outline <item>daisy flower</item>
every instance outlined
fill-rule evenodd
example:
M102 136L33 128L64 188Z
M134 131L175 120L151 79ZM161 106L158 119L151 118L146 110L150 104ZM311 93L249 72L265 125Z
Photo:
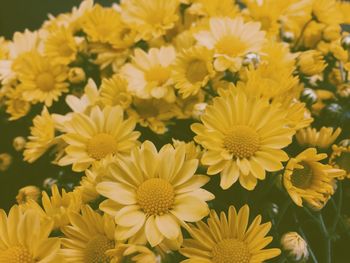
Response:
M350 179L350 140L343 140L337 145L332 145L332 152L329 161L330 164L335 167L346 171L346 177Z
M317 147L325 149L329 147L337 138L340 134L341 132L341 128L338 128L334 131L332 127L322 127L318 132L315 128L307 127L307 128L299 130L296 134L296 138L298 143L301 145L305 145L313 147Z
M56 237L49 237L53 223L49 220L43 220L39 214L32 209L23 210L18 206L16 205L12 207L7 216L4 210L0 209L0 262L23 263L30 263L35 262L42 263L46 262L55 263L63 262L62 259L58 255L60 252L60 239Z
M177 88L184 99L192 95L196 95L202 87L204 87L208 82L215 74L212 63L212 55L210 51L203 47L197 46L184 51L179 54L174 65L173 70L173 77L175 84L175 88Z
M139 37L145 40L149 40L153 38L157 38L165 34L167 30L168 30L174 27L176 22L179 18L177 12L179 1L175 0L150 0L146 1L140 0L121 0L122 18L124 22L139 32Z
M328 157L325 153L317 154L316 148L309 148L304 151L295 157L290 159L286 166L283 178L283 183L288 193L297 206L303 206L303 201L315 208L322 208L326 203L330 197L335 191L335 179L340 178L345 175L345 171L340 169L333 168L332 166L323 164L320 161Z
M201 117L203 124L197 123L192 125L191 128L196 134L194 140L205 148L206 151L201 160L203 164L209 166L207 173L210 175L221 173L221 181L220 185L223 189L227 189L239 179L240 184L245 188L249 190L253 190L257 183L257 179L264 180L266 171L272 172L280 170L284 167L281 162L288 160L288 156L282 149L291 143L292 138L294 131L286 126L285 112L275 104L270 104L268 100L248 96L240 90L236 91L231 89L220 97L213 98L213 105L207 106L205 112Z
M13 121L23 117L27 115L31 108L31 103L26 100L25 99L22 90L21 90L17 88L13 89L14 88L9 88L7 91L6 95L6 99L5 103L6 107L6 112L10 115L9 120Z
M23 151L24 160L30 163L34 162L39 158L54 144L55 134L55 128L53 120L51 116L46 107L42 111L41 115L37 115L33 120L33 127L31 127L31 134L28 138L28 142L26 143L24 153Z
M125 77L128 82L128 90L133 94L140 98L145 99L156 98L158 99L163 98L171 102L175 100L175 97L173 87L173 81L171 77L171 65L175 60L176 57L175 50L172 46L167 46L169 47L151 48L147 53L140 49L136 49L131 63L128 63L121 68L121 73L123 77Z
M60 96L65 92L68 92L68 83L66 82L68 70L64 65L54 64L48 58L41 55L36 51L24 53L16 62L13 66L16 73L21 84L17 87L22 90L25 99L33 103L40 102L44 103L48 107L52 106L53 101L57 101Z
M274 239L270 236L265 236L271 228L271 222L261 224L262 217L259 214L248 227L249 217L249 208L246 204L237 213L234 207L230 205L227 215L222 211L220 216L212 209L207 224L202 221L196 223L196 226L191 226L189 232L192 238L184 240L180 253L189 259L181 261L184 263L196 262L205 263L221 263L232 262L247 263L264 262L269 259L276 257L280 254L280 249L275 248L263 249Z
M128 83L127 82L124 78L119 75L115 75L110 78L104 78L101 85L99 90L101 99L101 102L105 105L113 106L118 105L122 106L123 110L129 107L132 101L132 96L127 90Z
M100 209L114 216L117 225L116 236L117 240L125 240L131 238L135 240L147 240L153 248L164 240L175 240L182 236L180 226L186 222L194 222L200 220L209 213L207 202L215 197L201 187L209 181L209 177L195 174L199 163L197 159L186 160L186 147L179 147L175 149L170 144L166 145L158 152L153 143L147 141L139 148L135 148L130 157L122 159L110 166L110 172L113 177L113 181L106 181L97 185L97 191L108 199L100 204Z
M94 106L88 115L81 113L73 113L71 119L65 122L67 129L67 133L62 135L62 139L69 145L65 148L66 155L57 163L62 166L73 164L72 171L84 171L92 164L105 158L113 157L129 153L132 148L138 144L137 140L140 135L139 132L133 131L136 125L135 121L131 118L124 120L124 112L120 106L111 107L107 106L102 111L98 106Z
M251 22L245 23L241 17L233 19L226 17L220 18L211 18L209 21L209 31L201 31L195 34L195 37L199 44L209 49L214 51L214 68L219 71L224 71L228 69L232 71L237 71L240 69L242 62L242 56L250 52L258 52L263 44L265 33L259 30L260 28L260 23Z

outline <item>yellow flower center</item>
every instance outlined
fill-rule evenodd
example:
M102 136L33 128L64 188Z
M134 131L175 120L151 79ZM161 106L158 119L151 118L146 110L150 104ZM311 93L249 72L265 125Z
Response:
M241 158L248 158L252 156L259 149L260 141L258 133L251 128L243 125L239 125L234 127L234 128L231 132L227 134L223 141L224 148L230 152L236 157Z
M245 43L241 41L241 39L235 36L228 35L223 37L216 43L215 48L217 49L217 53L222 54L224 54L233 57L243 55L246 51L247 47Z
M208 74L207 66L206 65L205 61L196 59L196 60L191 61L188 65L187 69L186 74L187 79L192 83L200 82L204 80L204 79Z
M312 167L310 167L310 165L305 162L303 162L299 163L303 166L305 167L301 169L296 169L294 170L292 175L291 176L291 181L293 185L294 186L302 189L306 189L309 188L312 183L313 175Z
M170 70L159 65L151 68L147 71L145 73L145 79L149 82L155 82L160 86L166 83L170 77Z
M84 255L84 262L89 263L109 263L111 259L111 258L106 255L105 254L106 251L114 248L114 241L110 240L106 237L101 235L99 235L90 240L87 244Z
M172 208L174 201L175 195L173 187L169 182L163 179L159 178L151 178L144 182L140 185L137 191L137 201L145 213L151 215L160 215L168 212L168 210Z
M36 83L38 88L43 91L49 91L54 89L55 83L54 77L50 73L46 72L42 72L44 73L39 74L37 78L36 79Z
M96 135L88 142L87 149L88 155L93 158L97 160L99 160L105 157L109 154L115 154L117 151L117 142L114 137L109 134L103 133L101 133Z
M24 247L19 246L15 246L13 247L12 247L3 252L0 252L0 262L13 263L34 263L35 261L33 258L33 257L29 251Z
M248 248L245 243L236 239L225 239L215 245L212 251L212 261L215 263L249 263L250 261L251 256Z

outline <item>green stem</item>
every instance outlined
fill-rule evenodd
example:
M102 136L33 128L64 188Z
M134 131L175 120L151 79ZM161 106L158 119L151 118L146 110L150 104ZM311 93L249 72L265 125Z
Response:
M310 24L313 19L309 19L311 20L307 21L301 30L300 34L293 47L292 50L293 51L295 52L297 49L299 45L305 31L305 30L309 24Z
M318 217L320 224L320 226L324 236L325 240L325 251L326 255L325 259L325 263L331 263L331 240L326 226L324 222L323 217L321 213L320 214L319 212Z
M342 183L340 180L338 183L338 193L339 193L337 205L335 205L335 202L333 198L332 197L331 201L334 206L336 210L336 215L333 223L330 229L330 233L331 237L336 231L337 226L340 218L341 218L342 201L343 196L342 189Z
M290 198L289 197L283 205L281 210L280 215L276 224L276 228L277 230L279 226L282 221L283 218L286 212L290 206L291 204L292 203Z

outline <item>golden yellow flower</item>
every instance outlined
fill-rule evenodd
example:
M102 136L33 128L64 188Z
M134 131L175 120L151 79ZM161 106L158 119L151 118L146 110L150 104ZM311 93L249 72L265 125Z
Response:
M196 262L201 263L221 263L225 262L240 263L264 262L269 259L276 257L280 254L280 249L275 248L263 249L274 239L270 236L266 236L271 227L271 222L261 224L262 217L259 214L248 227L249 219L249 207L246 205L240 209L238 213L234 207L230 205L227 215L222 211L220 216L212 209L207 224L202 221L196 223L196 226L191 226L189 232L192 238L190 239L185 239L180 253L190 259L182 261L184 263Z
M196 134L194 140L206 149L201 160L203 164L209 166L207 173L211 175L221 173L221 181L220 185L223 189L227 189L239 179L240 184L245 188L249 190L253 190L257 183L257 179L264 180L266 171L277 171L283 168L282 161L288 161L288 155L281 149L291 143L294 131L286 126L286 115L277 104L271 104L266 99L248 96L240 90L236 91L232 89L218 97L214 98L212 105L207 106L205 113L201 117L202 124L197 123L192 125L191 128Z
M335 0L313 0L312 13L316 20L317 21L321 23L328 24L338 24L341 22L342 18L342 14L338 8Z
M9 120L13 121L18 119L27 115L31 108L31 104L24 97L23 91L17 88L15 89L10 88L12 89L8 89L8 91L6 95L6 99L5 103L6 107L6 112L11 115L10 116Z
M22 187L21 190L20 188L16 197L16 200L19 205L24 204L25 204L29 201L27 200L32 200L36 202L37 202L41 194L40 190L39 188L35 186L30 185L28 186Z
M124 112L120 106L111 107L107 106L102 110L98 106L94 106L91 110L89 115L81 113L73 113L72 118L65 123L67 127L67 133L62 135L62 138L68 145L65 150L66 154L63 158L59 160L58 164L62 166L73 164L72 171L85 171L92 163L97 162L105 158L109 158L118 157L124 154L128 154L132 148L138 144L137 140L140 135L139 132L133 131L136 125L135 120L131 118L124 120Z
M337 168L345 170L347 179L348 178L350 178L350 143L349 139L341 141L338 145L333 145L332 148L332 153L329 160L329 163L333 166Z
M214 68L219 71L224 71L228 69L232 71L237 71L240 69L242 62L242 56L243 56L250 52L257 52L260 50L264 40L265 33L259 30L260 28L260 23L251 22L245 23L241 17L233 19L226 17L222 18L211 18L209 21L209 31L206 30L196 33L195 37L199 44L209 49L214 51Z
M62 65L52 63L50 59L41 55L36 51L24 53L13 67L18 76L20 82L18 88L22 90L24 98L32 103L43 102L46 106L50 107L54 101L58 100L62 93L68 92L68 83L65 82L67 78L67 68Z
M299 144L302 145L306 145L312 147L318 147L324 149L328 148L337 138L340 134L341 132L341 128L337 128L334 132L332 127L322 127L318 132L315 128L307 127L307 128L299 130L296 134L296 138Z
M123 109L127 109L130 105L132 101L132 95L128 92L127 88L128 84L126 80L118 74L114 75L110 78L104 78L101 85L99 90L102 103L105 105L112 106L120 105Z
M116 235L117 240L125 240L130 238L134 240L147 240L153 247L159 244L164 240L176 240L182 236L180 226L186 222L194 222L200 220L210 212L206 201L213 199L213 195L200 187L210 181L207 176L195 174L198 166L198 159L186 159L186 151L184 146L175 149L168 143L158 152L153 143L146 141L140 147L133 150L129 158L124 158L109 167L113 180L108 180L97 185L97 191L108 199L100 204L100 209L114 216L117 224Z
M128 90L139 98L146 99L154 98L159 99L163 98L172 103L175 99L173 87L173 81L171 77L171 65L175 60L176 57L175 50L172 46L167 46L169 47L151 48L147 53L140 49L135 49L132 62L124 65L121 69L122 76L125 77L128 82Z
M53 229L59 229L65 226L70 223L68 216L69 212L79 212L81 208L82 204L81 193L78 191L74 192L66 192L65 189L62 189L62 195L55 183L51 188L51 197L44 190L42 193L42 197L41 201L42 203L42 207L32 200L27 201L28 208L32 208L39 212L42 218L49 218L54 222Z
M28 138L28 142L26 143L24 153L23 151L24 160L30 163L34 162L44 154L55 142L55 129L54 122L51 116L46 107L44 107L42 111L41 115L37 115L33 120L33 125L31 128L31 134Z
M68 213L70 225L65 226L61 229L64 235L62 239L62 246L63 244L62 254L67 262L82 262L86 263L105 262L113 262L110 257L105 252L116 247L116 243L114 240L115 224L111 216L104 214L103 216L96 212L89 206L86 205L81 208L81 215L77 212L72 212Z
M194 15L212 17L221 17L223 16L232 17L236 16L239 10L238 6L233 1L229 0L193 0L191 5L188 9L189 13Z
M146 40L150 40L153 38L157 38L165 34L167 31L175 26L175 22L179 19L177 12L179 1L175 0L150 0L146 1L140 0L121 0L122 15L123 21L137 31L139 35L139 38Z
M67 65L75 60L78 50L78 46L74 37L72 31L65 27L61 27L53 32L48 32L48 35L45 41L45 55L49 57L55 63Z
M302 73L309 76L312 75L320 74L325 69L327 65L323 58L323 56L321 52L316 50L307 50L309 51L302 52L299 56L297 60L297 64L301 73Z
M16 205L11 208L7 216L4 210L0 210L0 262L5 263L23 263L46 262L54 263L65 262L59 257L60 249L60 239L57 237L49 237L53 223L48 220L42 220L41 216L35 211L33 209L23 210Z
M197 46L181 52L178 56L174 65L173 73L173 77L175 84L175 88L177 88L184 99L192 95L196 95L202 87L204 87L208 82L215 74L212 63L212 55L210 51L203 47Z
M303 206L303 202L305 202L312 207L321 208L325 205L330 197L335 191L334 186L336 178L340 178L345 175L345 171L340 169L333 168L332 166L323 164L318 161L325 159L328 155L323 153L317 154L316 148L309 148L304 151L293 158L291 158L286 166L283 178L283 183L288 193L297 206Z

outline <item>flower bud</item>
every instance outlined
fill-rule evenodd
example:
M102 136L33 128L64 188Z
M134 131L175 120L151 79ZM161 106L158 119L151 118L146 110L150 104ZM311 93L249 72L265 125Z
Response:
M33 200L36 202L37 202L41 194L41 192L39 188L35 186L30 186L32 185L21 188L18 192L18 193L16 197L16 200L18 204L23 204L27 203L28 200Z
M341 29L340 31L340 26L337 24L333 24L335 25L328 25L323 31L323 39L327 41L331 41L336 40L340 37Z
M252 66L257 67L260 62L260 56L258 54L254 53L248 53L244 58L242 64L243 66L254 65Z
M297 64L301 73L302 73L309 76L318 74L322 72L325 69L326 65L325 61L323 60L323 56L321 52L314 50L310 50L302 53L301 54L298 58L298 60Z
M345 49L349 49L350 47L350 35L346 35L348 36L344 36L341 41L342 47Z
M86 80L86 76L84 71L83 69L78 67L73 67L75 68L71 68L68 73L68 78L71 83L77 84L82 82Z
M315 103L316 102L318 97L316 93L313 89L307 88L305 88L302 92L301 97L301 101L305 102L307 105L311 105Z
M281 239L281 244L283 249L287 252L289 259L290 259L296 262L306 262L309 256L308 246L305 240L296 232L288 232L283 235Z
M207 103L198 103L193 106L192 115L192 117L195 119L199 119L202 114L204 113L207 106Z
M5 171L8 169L12 162L12 156L10 154L6 153L2 153L1 155L0 153L0 171L4 172Z
M24 148L26 143L26 139L24 137L20 136L16 137L15 137L13 141L13 145L14 149L18 152L22 151Z

